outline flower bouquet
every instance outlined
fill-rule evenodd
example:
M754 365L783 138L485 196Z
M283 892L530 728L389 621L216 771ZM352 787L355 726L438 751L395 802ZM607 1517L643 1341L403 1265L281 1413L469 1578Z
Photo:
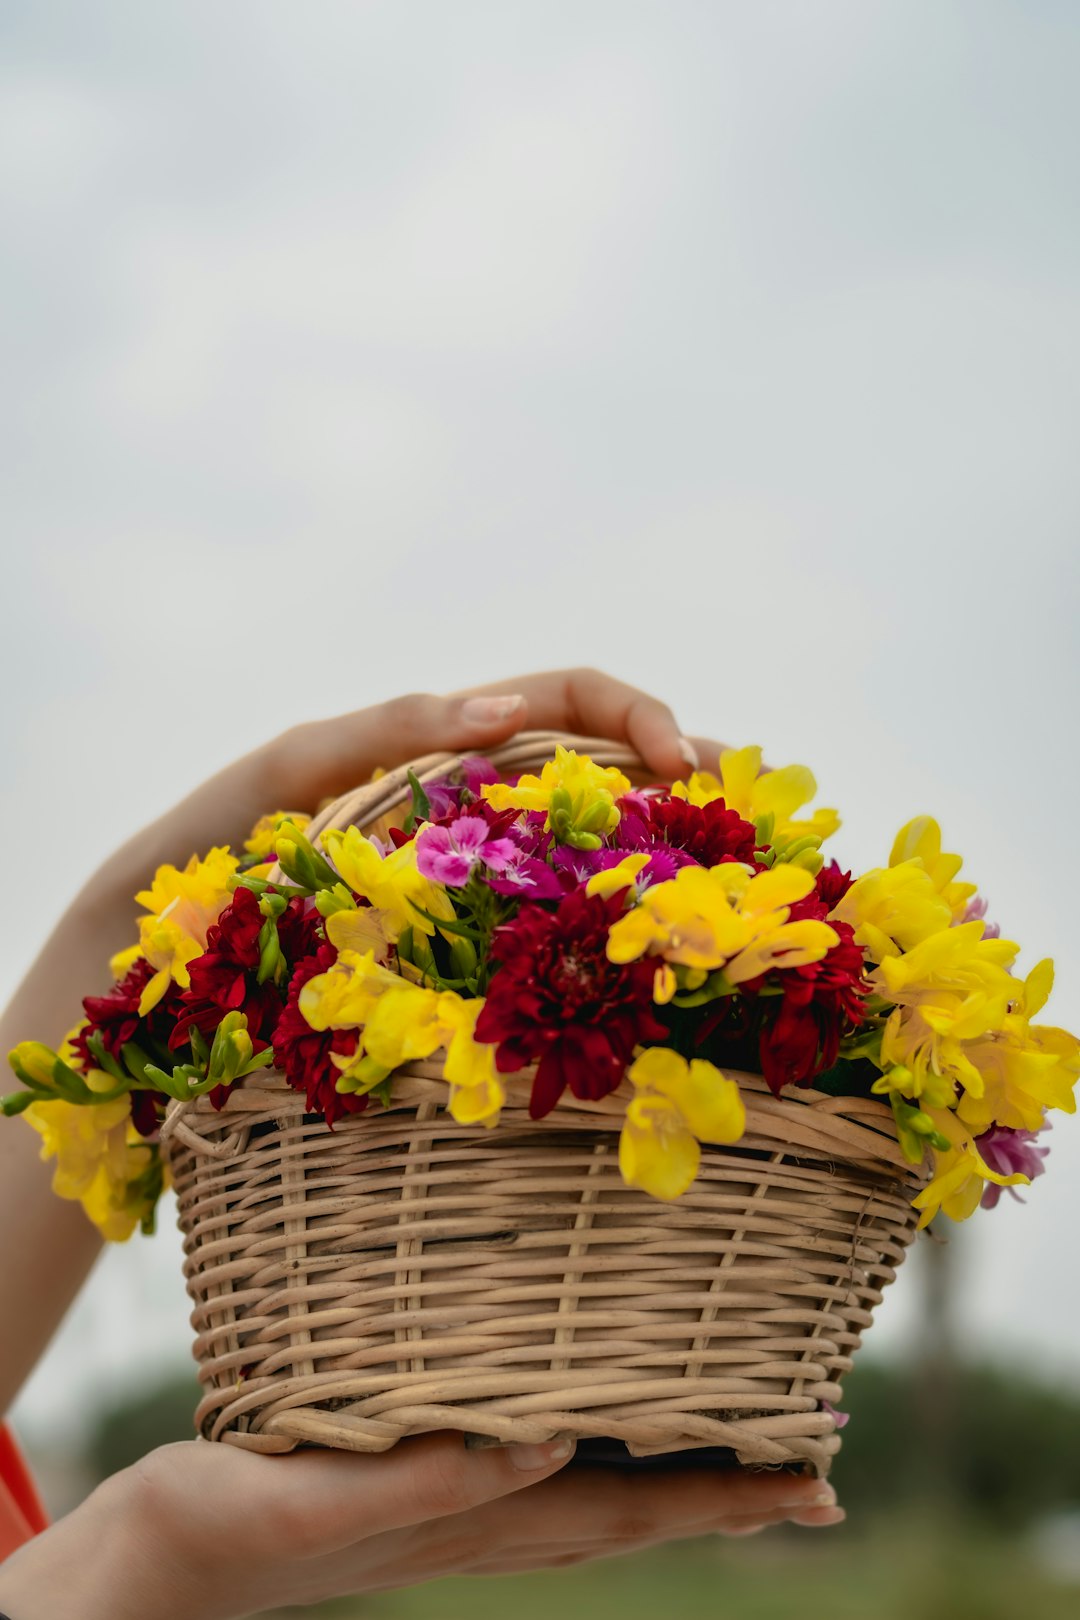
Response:
M203 1397L195 1420L203 1435L270 1452L308 1443L378 1451L409 1434L450 1427L491 1442L541 1442L563 1433L640 1456L718 1446L741 1463L806 1465L824 1474L838 1445L840 1380L914 1232L941 1211L958 1220L1043 1172L1046 1111L1073 1108L1080 1042L1034 1021L1053 984L1049 961L1016 978L1017 946L1001 938L928 817L901 829L887 865L854 878L820 849L839 821L829 809L799 816L817 790L805 766L761 773L759 749L732 750L685 782L650 784L634 754L612 743L531 733L484 759L434 757L380 777L316 816L267 815L244 846L160 870L141 894L137 943L113 961L113 990L84 1001L85 1017L58 1052L26 1040L10 1056L21 1087L2 1104L40 1132L60 1196L78 1199L108 1239L151 1229L160 1192L176 1184Z

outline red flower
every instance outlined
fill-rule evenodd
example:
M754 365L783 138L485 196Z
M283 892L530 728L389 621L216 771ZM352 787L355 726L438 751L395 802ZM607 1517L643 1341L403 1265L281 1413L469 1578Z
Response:
M838 863L834 860L817 875L815 891L818 900L824 905L826 914L836 907L852 885L853 879L850 871L843 872Z
M757 834L754 826L727 807L722 798L697 807L679 798L649 799L649 824L654 835L673 847L684 851L705 867L733 860L754 865Z
M295 1089L305 1092L309 1110L323 1114L330 1126L345 1113L361 1113L367 1106L369 1097L338 1093L334 1086L340 1072L331 1061L331 1054L352 1055L358 1043L358 1031L316 1031L307 1023L298 1006L299 992L312 977L329 969L337 959L337 950L332 944L324 943L315 952L298 963L289 982L287 1002L272 1036L275 1062Z
M741 995L721 1001L698 1031L699 1046L709 1042L709 1053L717 1062L750 1067L755 1061L775 1094L786 1084L807 1085L836 1062L842 1037L863 1022L866 988L863 955L848 924L830 921L840 940L821 960L795 968L774 970L740 986ZM824 921L852 880L833 863L819 874L814 892L790 907L791 920L810 918ZM758 993L766 987L781 994L764 996Z
M579 1098L596 1100L617 1088L637 1042L662 1040L667 1032L655 1015L652 998L654 965L646 960L620 966L607 960L606 947L609 928L623 910L623 896L591 897L579 888L562 899L554 912L526 903L513 921L495 931L491 958L498 963L476 1029L477 1040L497 1044L496 1065L500 1072L513 1072L535 1061L539 1063L530 1098L530 1116L540 1119L551 1111L567 1086Z
M208 932L206 952L189 964L190 988L182 993L183 1008L168 1042L173 1051L187 1044L193 1024L208 1041L212 1039L224 1013L237 1010L243 1012L256 1052L268 1045L284 1004L284 995L277 981L269 980L260 985L257 978L260 959L259 936L265 921L256 896L245 887L238 887L231 902ZM291 900L278 922L279 945L289 964L309 954L317 946L318 915L299 899Z
M138 1007L142 992L155 971L144 958L139 958L105 996L84 998L83 1007L88 1022L73 1038L72 1044L76 1057L76 1066L84 1072L101 1066L87 1046L88 1037L100 1034L105 1050L122 1065L122 1048L128 1041L137 1040L151 1048L165 1048L179 1008L179 993L174 985L143 1020L139 1018ZM140 1134L148 1138L156 1132L167 1098L162 1092L138 1090L131 1093L132 1119Z
M840 940L820 961L767 975L769 982L782 988L778 1009L767 1011L760 1041L762 1072L774 1092L787 1083L806 1085L836 1062L842 1035L863 1021L865 988L863 955L848 924L834 920L830 923ZM791 907L790 920L826 920L829 912L850 885L851 878L833 862L819 874L814 892Z

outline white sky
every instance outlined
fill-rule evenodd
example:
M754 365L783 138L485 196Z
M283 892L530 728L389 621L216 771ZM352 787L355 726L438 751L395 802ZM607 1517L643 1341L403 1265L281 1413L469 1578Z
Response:
M1072 5L929 0L730 4L722 0L355 3L7 3L0 6L0 301L4 483L0 811L8 837L32 840L5 875L0 987L9 987L69 896L113 844L231 756L284 725L417 687L441 688L547 665L595 662L666 696L689 729L763 743L773 761L807 760L846 821L835 850L858 867L883 859L897 825L919 810L936 813L1028 964L1049 952L1059 961L1056 1021L1080 1026L1076 872L1078 520L1080 16ZM1064 1249L1080 1215L1080 1124L1058 1125L1050 1171L1023 1209L1010 1204L966 1231L965 1325L974 1345L1080 1371L1080 1300L1062 1287ZM174 1235L108 1256L22 1404L30 1423L189 1354ZM901 1288L877 1341L901 1349L907 1315Z

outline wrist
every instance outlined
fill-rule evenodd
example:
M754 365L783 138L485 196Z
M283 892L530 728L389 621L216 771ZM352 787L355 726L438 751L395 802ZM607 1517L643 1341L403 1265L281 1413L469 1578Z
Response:
M16 1552L0 1566L0 1612L15 1620L148 1620L188 1620L196 1611L186 1582L177 1581L166 1546L140 1507L133 1470L125 1470L97 1489L83 1504Z

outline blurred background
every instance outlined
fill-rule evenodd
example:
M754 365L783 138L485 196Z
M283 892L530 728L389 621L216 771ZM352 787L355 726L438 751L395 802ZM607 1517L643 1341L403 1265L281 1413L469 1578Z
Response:
M0 149L3 519L0 822L37 849L5 872L0 991L6 995L78 886L120 840L226 761L286 725L418 688L439 690L547 666L594 663L669 699L687 730L763 744L772 762L807 761L846 823L833 847L846 865L876 865L909 815L934 812L1027 967L1047 953L1059 964L1052 1021L1080 1025L1076 855L1080 466L1075 446L1080 389L1080 12L1065 0L756 0L543 0L128 3L0 0ZM1080 1126L1061 1120L1045 1180L909 1261L850 1384L851 1422L835 1477L853 1512L842 1530L683 1547L594 1570L385 1596L340 1609L353 1616L547 1615L553 1602L589 1615L849 1616L1074 1615L1080 1583L1080 1303L1071 1248L1080 1210ZM107 1254L13 1414L56 1510L145 1446L189 1431L193 1384L178 1241L168 1209L159 1236ZM928 1368L949 1394L926 1419Z

